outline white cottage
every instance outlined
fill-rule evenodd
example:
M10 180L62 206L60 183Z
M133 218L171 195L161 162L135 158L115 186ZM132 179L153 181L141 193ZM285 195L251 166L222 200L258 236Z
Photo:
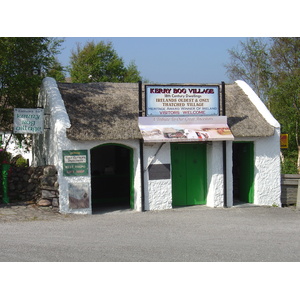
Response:
M172 106L172 115L157 117L149 111L149 100L145 106L145 85L134 83L91 83L87 84L65 83L57 83L51 78L45 78L42 85L38 104L45 108L45 134L34 136L34 165L55 165L58 171L60 200L60 212L65 213L91 213L107 205L127 207L138 211L170 209L177 206L196 205L200 204L212 207L232 207L237 201L265 205L280 205L280 126L259 98L245 82L238 81L233 84L217 86L223 101L220 110L221 116L196 116L192 118L174 115L176 110ZM175 103L181 103L178 97Z

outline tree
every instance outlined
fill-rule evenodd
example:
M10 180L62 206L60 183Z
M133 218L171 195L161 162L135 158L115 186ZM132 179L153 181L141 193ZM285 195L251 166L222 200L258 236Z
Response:
M57 82L65 82L66 80L65 81L66 76L66 72L65 67L62 66L56 58L55 58L53 62L49 68L47 72L47 76L50 77L54 78Z
M300 138L299 134L300 120L300 38L294 37L280 37L278 38L272 38L272 45L270 49L270 60L272 61L273 71L272 77L273 85L269 92L269 102L268 104L273 115L281 123L281 131L289 134L289 150L282 149L282 152L287 159L287 164L291 159L298 163L293 164L298 173L300 173Z
M134 61L131 61L126 69L125 75L124 78L124 82L137 82L141 80L140 72L138 70L136 65Z
M236 80L238 79L243 80L248 83L262 100L266 103L270 82L271 68L268 55L268 43L264 39L260 38L250 38L245 42L240 42L240 48L238 47L228 50L230 57L230 63L225 65L228 75L231 80Z
M300 173L300 138L299 134L300 118L300 38L292 37L274 37L265 42L260 39L249 38L246 43L240 43L241 49L233 49L228 51L231 59L230 64L226 65L227 71L231 79L241 79L247 82L266 104L275 118L281 123L281 132L289 134L289 150L282 149L282 157L285 158L282 165L283 172L296 173Z
M55 55L59 53L59 47L63 41L54 38L38 37L2 37L0 41L0 126L1 130L7 132L12 132L13 112L13 108L35 108L37 103L38 93L43 77L47 74L48 70L53 66L55 59ZM18 137L23 138L19 134Z
M111 42L106 43L102 41L97 44L93 42L87 42L83 49L78 43L76 50L72 51L71 56L71 61L70 74L73 82L83 83L94 82L136 82L141 80L140 74L135 64L132 61L126 69L122 58L120 58L115 50L114 50Z

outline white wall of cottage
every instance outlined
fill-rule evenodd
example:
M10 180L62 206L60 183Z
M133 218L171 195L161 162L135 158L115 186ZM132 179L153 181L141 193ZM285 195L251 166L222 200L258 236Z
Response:
M38 105L45 107L45 113L49 113L49 129L46 134L35 138L33 165L50 164L55 165L58 171L60 200L60 212L65 213L91 213L91 208L71 210L68 204L68 189L69 183L87 183L89 187L89 199L91 199L91 181L90 176L74 177L63 177L62 150L88 150L89 154L91 149L97 146L109 143L114 143L127 146L133 149L134 175L134 209L138 211L142 210L141 173L139 140L83 141L73 141L68 139L65 130L71 126L66 110L55 80L47 77L43 82ZM280 133L280 126L250 88L242 82L237 82L245 91L270 124L275 127L275 133L272 137L235 139L237 141L254 141L255 168L254 197L254 204L261 205L280 205ZM145 210L160 210L172 208L172 179L156 180L149 180L148 168L150 164L171 164L171 158L170 143L164 143L159 151L160 143L144 144L144 184ZM206 205L210 207L224 207L223 184L223 149L222 142L209 142L207 146L207 186L208 190ZM232 142L226 142L227 186L227 206L233 206L232 147Z

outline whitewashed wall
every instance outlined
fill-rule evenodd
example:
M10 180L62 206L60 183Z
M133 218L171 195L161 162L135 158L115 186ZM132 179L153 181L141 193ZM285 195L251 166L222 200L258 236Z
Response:
M254 204L263 205L272 205L281 206L281 187L280 150L280 130L281 129L277 128L274 136L262 139L255 140L255 165L254 200Z
M57 166L58 176L60 200L60 212L65 213L91 213L91 204L89 209L70 209L68 197L69 193L69 183L86 183L89 187L89 198L91 202L91 191L90 168L89 169L89 176L74 176L67 177L63 176L63 171L62 150L88 150L88 159L90 163L90 150L97 146L109 143L113 143L127 146L133 149L134 175L134 210L141 210L141 185L140 162L139 157L140 153L138 140L121 140L99 141L73 141L68 139L66 135L66 129L71 126L70 121L56 83L54 79L50 78L45 78L41 90L39 100L39 105L45 107L45 113L50 113L49 124L49 130L43 136L37 137L34 141L35 145L34 158L33 160L35 165L49 164Z
M222 142L207 143L207 192L208 190L207 197L207 206L214 207L218 207L223 206L224 201L223 192L223 153Z
M274 136L262 138L243 138L235 139L235 141L246 142L254 142L254 204L259 205L264 205L273 206L271 205L281 206L281 179L280 156L280 129L276 127ZM231 191L228 191L228 207L232 206L233 198L232 190L233 182L232 171L230 175L227 172L228 188L231 188ZM227 167L231 160L227 150Z
M170 147L170 143L165 143L161 148L158 153L157 152L161 144L159 143L155 143L151 144L144 144L144 165L145 195L145 210L157 210L168 209L172 208L172 190L171 179L149 180L148 167L152 164L171 164ZM158 154L155 156L156 153Z
M214 207L221 207L224 205L223 190L223 173L222 142L207 143L207 186L208 190L207 199L207 206ZM159 210L172 208L172 178L163 180L149 180L149 174L147 169L144 174L145 182L145 210ZM154 156L161 144L157 143L144 145L144 158L145 170L152 160L152 164L171 164L170 143L165 143L155 157ZM230 157L231 142L227 142L227 148L230 148L227 157ZM232 160L228 162L230 170L232 169ZM228 194L232 193L232 189L229 188Z
M254 141L255 172L254 173L255 178L254 181L254 204L261 205L274 205L281 206L281 180L280 157L280 125L257 95L251 88L251 87L241 80L235 82L240 86L251 101L269 124L274 127L275 131L274 135L270 137L260 138L236 139L238 141Z
M98 141L89 141L83 142L73 141L66 139L63 144L59 148L60 158L56 166L57 166L59 178L60 205L61 212L67 213L71 212L80 213L91 213L91 208L88 209L73 210L69 209L68 194L68 187L69 183L87 183L89 186L89 197L91 202L91 192L90 167L89 168L89 176L85 176L79 177L78 176L72 177L73 176L67 177L63 176L62 155L62 150L88 150L88 159L90 163L90 150L95 147L106 144L111 143L122 145L129 147L133 149L133 160L134 164L133 168L134 172L134 209L140 212L142 207L141 202L141 184L139 152L139 142L137 141L120 140Z
M70 210L68 200L68 183L87 183L89 187L89 197L91 200L91 187L90 176L82 177L63 177L62 150L89 150L100 145L108 143L114 143L124 145L133 149L134 157L134 209L140 211L142 207L140 157L139 141L135 140L79 142L66 139L66 129L70 127L70 121L54 78L46 78L43 82L38 105L45 107L45 114L49 113L49 128L44 135L36 136L34 140L34 154L33 165L52 164L58 169L60 200L60 212L65 213L73 212L78 213L91 213L91 209ZM270 124L275 127L275 135L267 138L234 139L238 141L254 141L255 168L254 197L254 204L263 205L280 205L280 126L249 86L239 81L238 83ZM148 168L150 164L171 164L170 143L165 143L158 152L161 143L144 144L144 180L145 210L160 210L172 208L172 179L156 180L149 180ZM223 190L223 157L222 142L207 143L207 206L214 207L223 207L224 203ZM233 201L232 156L232 142L226 142L227 158L227 205L232 207Z
M275 128L275 133L273 136L264 138L235 138L235 141L250 141L254 142L254 155L255 159L254 182L254 204L259 205L274 205L281 206L280 195L281 197L280 172L280 125L263 103L250 87L244 81L235 81L244 91L269 124ZM206 205L210 207L224 207L224 201L223 150L222 142L213 142L207 144L207 201ZM171 180L157 180L149 181L148 172L145 172L145 196L146 204L145 208L150 210L167 209L172 208L172 184ZM232 168L233 164L232 157L232 141L226 141L226 164L227 186L227 207L233 206L233 179ZM170 144L168 143L162 147L155 160L151 163L158 164L171 163ZM145 169L153 157L160 144L152 144L154 145L145 147L144 159Z

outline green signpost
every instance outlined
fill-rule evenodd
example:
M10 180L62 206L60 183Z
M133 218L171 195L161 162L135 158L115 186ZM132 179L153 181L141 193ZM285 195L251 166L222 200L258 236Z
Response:
M3 195L3 199L2 197L3 203L7 204L9 203L8 190L8 174L10 167L10 165L8 164L2 164L2 179Z

